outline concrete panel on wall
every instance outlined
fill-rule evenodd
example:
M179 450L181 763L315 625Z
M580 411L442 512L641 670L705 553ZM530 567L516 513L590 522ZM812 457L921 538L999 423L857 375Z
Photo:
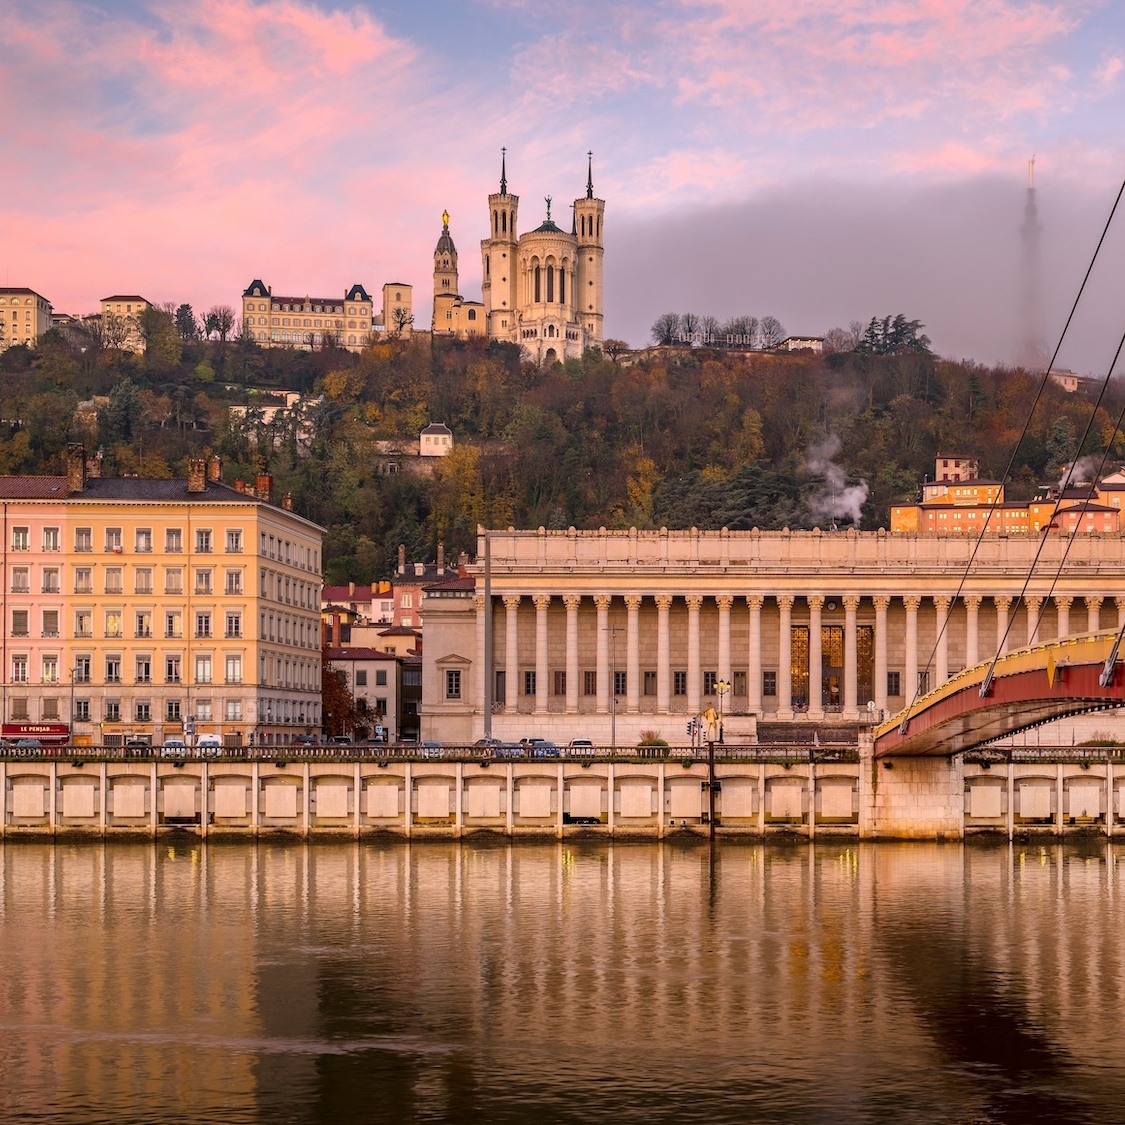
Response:
M71 783L63 786L62 812L64 817L81 818L92 818L95 814L95 799L96 789L94 783L84 784Z
M621 785L620 794L620 815L624 818L649 818L652 814L652 787L650 783L646 782L626 782Z
M750 779L723 779L720 795L720 813L723 819L751 819L755 814L754 800L756 787Z
M446 819L450 814L450 791L448 781L436 782L418 784L417 815L422 818Z
M854 816L853 797L854 789L851 782L832 782L826 781L820 785L820 815L825 818L842 819L850 818Z
M551 816L551 797L552 789L549 783L526 783L519 786L519 815L524 818L545 818ZM581 813L580 815L599 815L596 813ZM593 789L593 786L583 786L582 789ZM572 807L574 798L572 789Z
M112 788L113 806L112 811L115 818L128 819L142 818L146 815L145 804L145 786L139 782L117 784Z
M602 811L602 789L599 784L572 784L569 790L570 802L569 810L572 817L600 818ZM521 787L521 801L522 794L526 791L526 787ZM549 815L549 805L548 812L537 815ZM548 795L551 790L547 789Z
M1048 783L1025 783L1020 785L1019 790L1020 797L1019 816L1026 818L1042 819L1051 817L1051 805L1052 787Z
M1092 782L1072 783L1068 789L1068 815L1074 817L1096 819L1101 815L1101 798L1102 788L1099 783Z
M500 816L500 800L501 788L499 784L487 782L474 783L468 787L468 815L473 818L496 818Z
M243 784L217 784L214 793L215 816L220 818L239 819L247 817L247 790Z
M165 784L163 788L163 813L165 817L188 818L196 815L195 801L195 786L191 784Z
M400 787L396 784L378 783L367 786L367 815L372 818L397 818L400 814Z
M287 783L270 783L265 788L265 816L272 819L291 819L297 816L298 793L296 785Z
M802 817L802 785L793 783L775 783L769 787L769 815L774 818L793 819L798 819Z
M702 811L702 793L700 781L696 778L689 778L681 781L675 781L670 784L670 818L675 819L696 819L701 817Z
M339 782L333 783L326 783L322 782L316 786L316 816L324 818L346 818L348 814L348 786Z
M993 783L984 783L978 782L971 785L969 791L969 817L983 819L994 819L1003 816L1002 799L1003 791L1000 785Z
M17 818L32 818L39 819L46 815L46 791L43 784L37 780L32 782L19 782L13 785L13 816Z

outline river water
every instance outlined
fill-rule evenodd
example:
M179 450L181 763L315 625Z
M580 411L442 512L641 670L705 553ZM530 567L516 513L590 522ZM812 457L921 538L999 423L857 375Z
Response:
M809 845L546 844L210 845L3 845L0 852L0 1114L2 1122L85 1123L614 1122L1122 1122L1125 1114L1125 850L1099 843L1086 846Z

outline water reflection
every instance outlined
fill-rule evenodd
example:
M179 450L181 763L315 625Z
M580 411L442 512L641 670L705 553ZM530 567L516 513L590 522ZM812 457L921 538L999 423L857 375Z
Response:
M0 863L0 1120L69 1122L502 1122L619 1120L625 1122L1120 1121L1125 1069L1117 1061L1123 992L1118 851L1112 847L772 846L588 845L434 845L3 846Z

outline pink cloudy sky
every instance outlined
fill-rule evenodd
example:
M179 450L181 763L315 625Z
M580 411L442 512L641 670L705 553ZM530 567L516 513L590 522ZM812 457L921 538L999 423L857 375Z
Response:
M42 0L0 6L1 268L7 283L34 286L63 311L86 312L111 291L139 292L155 301L232 304L254 276L285 291L341 292L352 282L412 281L426 322L432 247L447 207L462 257L462 291L479 294L478 239L486 232L485 195L495 189L500 146L508 146L510 184L522 197L522 228L538 223L548 193L561 222L584 185L586 149L595 150L595 188L607 201L607 332L639 343L664 309L779 315L792 332L811 332L899 309L926 322L940 351L994 361L1012 358L1020 212L1027 157L1036 152L1044 235L1046 332L1060 323L1125 167L1125 15L1119 2L980 0L686 0L658 2L487 0L345 3L305 0ZM1065 360L1094 371L1112 351L1109 298L1094 306ZM1125 238L1111 243L1106 276L1120 284Z

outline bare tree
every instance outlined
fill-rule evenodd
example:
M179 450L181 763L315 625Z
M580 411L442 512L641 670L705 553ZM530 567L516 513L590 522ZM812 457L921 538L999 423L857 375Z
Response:
M651 330L652 336L656 343L662 345L670 345L681 333L681 317L675 313L665 313L658 317Z
M701 318L696 314L688 312L682 315L680 319L680 334L683 339L689 342L693 341L699 336L701 327Z
M736 316L727 321L722 329L722 333L725 338L725 342L738 346L755 347L757 343L759 328L758 318L751 316Z
M761 319L760 326L763 347L767 349L774 347L785 338L785 332L781 323L776 317L766 316Z
M619 339L611 338L605 340L603 344L603 353L610 358L613 363L616 364L620 356L630 351L629 345L624 341Z
M717 318L711 315L704 315L700 321L700 331L703 344L713 344L719 342L721 337L721 328L720 323Z
M391 314L390 334L396 338L402 335L412 326L414 319L413 313L409 308L402 306L393 306Z
M837 326L830 329L826 332L824 339L824 350L826 354L847 352L853 350L854 346L852 333L848 330Z
M123 350L129 337L131 325L128 319L116 313L106 312L101 315L98 324L98 335L101 346L106 350Z
M218 336L220 343L225 344L232 334L236 322L235 311L229 306L221 305L212 307L207 313L204 320L206 334Z

